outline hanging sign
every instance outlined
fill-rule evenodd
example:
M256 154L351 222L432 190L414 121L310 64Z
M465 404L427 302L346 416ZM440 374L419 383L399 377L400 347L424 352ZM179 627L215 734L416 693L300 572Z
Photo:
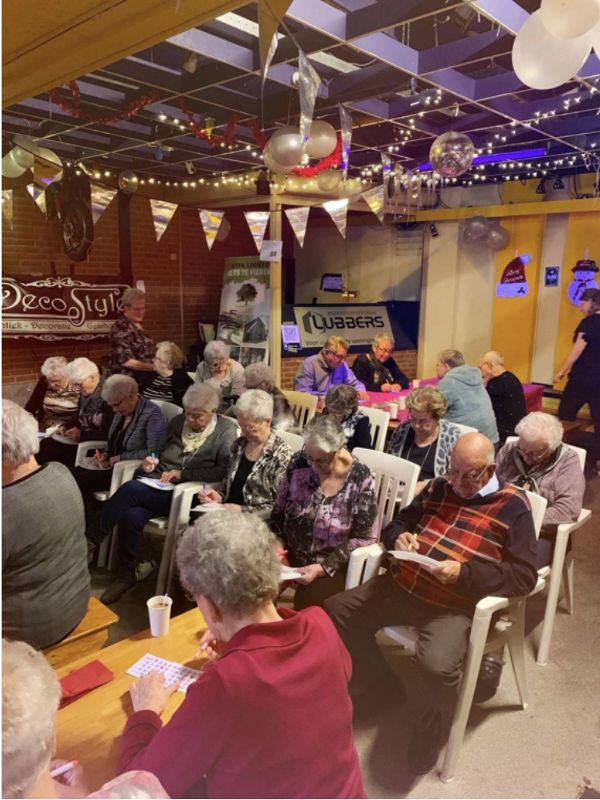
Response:
M294 306L294 313L300 335L303 348L321 347L331 335L338 335L349 341L351 345L363 345L372 343L375 334L385 333L393 340L394 338L386 305L347 305L341 306Z
M260 258L262 261L273 262L277 262L281 260L282 246L282 240L263 240L260 252Z

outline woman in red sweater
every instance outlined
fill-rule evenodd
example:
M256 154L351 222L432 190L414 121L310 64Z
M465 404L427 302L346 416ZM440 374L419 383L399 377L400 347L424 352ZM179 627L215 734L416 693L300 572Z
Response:
M273 605L279 590L280 568L275 539L258 517L224 511L209 514L183 534L176 552L182 585L195 599L208 627L200 646L211 659L200 678L188 688L185 700L164 728L159 716L175 686L164 687L157 672L144 677L130 689L134 713L128 720L121 745L119 772L144 768L157 776L171 797L256 798L361 798L365 796L352 734L352 708L347 689L351 667L349 655L326 614L315 606L296 612Z

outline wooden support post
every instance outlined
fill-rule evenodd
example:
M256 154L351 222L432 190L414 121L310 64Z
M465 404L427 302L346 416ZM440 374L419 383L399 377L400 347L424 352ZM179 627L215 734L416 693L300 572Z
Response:
M271 300L269 331L270 364L275 374L276 385L280 386L281 368L281 326L282 314L281 310L282 304L282 271L281 260L274 262L270 262L270 278ZM270 196L270 219L269 234L271 240L281 240L282 234L281 205L274 196Z

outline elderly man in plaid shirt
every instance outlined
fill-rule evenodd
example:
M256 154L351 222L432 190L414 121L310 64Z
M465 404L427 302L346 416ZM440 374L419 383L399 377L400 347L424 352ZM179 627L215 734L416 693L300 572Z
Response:
M420 709L408 751L408 765L418 775L432 770L447 736L466 649L474 606L484 595L515 596L527 594L536 584L536 539L530 506L524 493L496 478L493 443L481 433L467 433L460 438L451 455L451 467L446 478L436 478L382 531L383 544L390 550L413 550L440 562L430 571L414 562L392 559L388 571L355 588L330 598L325 605L353 659L353 675L349 690L355 699L355 714L364 699L367 710L379 707L399 695L398 679L391 673L375 641L376 630L389 625L409 625L418 628L415 674L411 680L411 690L420 690Z

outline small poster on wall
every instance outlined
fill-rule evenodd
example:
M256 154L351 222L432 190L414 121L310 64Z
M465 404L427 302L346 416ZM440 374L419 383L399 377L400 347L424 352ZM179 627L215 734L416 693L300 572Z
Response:
M231 357L246 366L251 363L267 360L268 348L270 305L270 265L256 256L226 259L217 334L217 338L222 340L231 346Z
M560 269L558 266L554 266L550 267L545 267L545 278L544 285L547 287L558 287L559 283L559 279Z

